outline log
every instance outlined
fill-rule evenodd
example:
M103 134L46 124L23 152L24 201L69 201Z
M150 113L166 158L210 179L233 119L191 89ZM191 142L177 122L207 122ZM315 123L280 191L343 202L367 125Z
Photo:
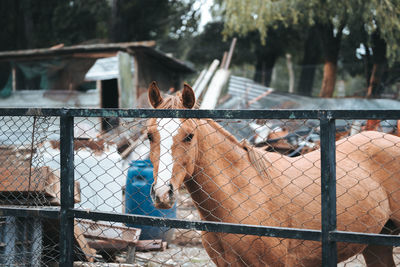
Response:
M230 73L230 71L225 69L219 69L214 76L210 84L206 93L200 106L200 109L213 109L216 107L218 99L222 90L222 89L228 80Z
M199 84L195 92L195 95L196 99L199 99L203 91L206 87L208 83L214 74L220 62L218 61L220 60L215 59L210 66L204 77Z
M200 83L203 79L207 71L206 69L203 69L198 77L192 87L194 91L196 91Z

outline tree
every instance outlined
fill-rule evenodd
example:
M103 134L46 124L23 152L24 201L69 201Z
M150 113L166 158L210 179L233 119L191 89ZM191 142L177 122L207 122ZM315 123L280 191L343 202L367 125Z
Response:
M328 97L332 96L336 78L337 64L344 29L348 24L349 20L361 20L368 33L379 32L379 36L387 43L387 55L392 57L392 63L400 57L400 53L398 47L400 36L400 0L390 0L382 2L377 0L359 1L360 0L338 1L326 1L316 0L306 1L294 0L286 1L228 0L226 6L226 25L225 32L229 34L236 32L241 34L245 34L254 30L259 31L263 41L267 35L269 27L274 27L278 23L282 23L287 26L294 25L300 25L307 28L312 26L317 27L322 45L324 64L324 75L320 93L321 97Z
M95 38L105 38L107 34L107 24L109 20L109 7L106 0L61 0L57 1L49 0L21 0L17 1L11 0L4 0L0 2L0 23L3 27L0 33L0 51L38 48L49 47L59 43L70 45L83 42ZM9 77L10 68L9 63L0 63L0 88L3 88Z
M192 47L196 42L195 37L199 35L198 31L200 16L200 9L196 9L194 4L197 0L190 0L186 1L170 1L172 12L173 13L169 16L177 18L171 21L169 30L167 35L157 40L158 45L161 50L168 53L172 53L176 57L185 60L188 58L188 54Z
M370 98L375 97L375 98L380 96L383 90L381 84L381 80L386 67L386 52L387 46L386 42L380 35L380 31L376 30L372 35L373 64L369 81L367 92L367 97Z
M66 45L71 45L89 41L87 40L101 39L106 40L108 33L108 26L111 14L111 10L107 0L64 0L60 1L56 1L58 4L53 13L51 21L53 28L54 39L51 41L55 41L58 43L63 43Z
M187 59L192 62L197 66L202 67L207 66L215 59L221 59L224 53L230 49L230 39L224 40L222 34L224 27L224 23L220 21L214 21L216 22L211 22L205 25L203 32L198 35L193 37L193 46L191 46ZM238 38L237 41L236 48L234 51L232 64L237 64L237 65L254 62L256 58L254 54L254 45L253 39L259 40L258 34L256 38L256 33L252 33L244 38Z
M271 29L266 41L267 45L264 45L259 42L260 36L257 31L250 32L245 36L234 35L237 39L236 49L234 51L232 65L255 64L254 80L269 87L271 81L272 71L277 59L297 41L296 37L299 35L289 28L279 27L279 29ZM203 32L194 38L193 46L189 52L188 59L198 65L209 65L213 59L221 59L225 51L229 50L231 42L230 38L223 39L222 35L224 27L224 21L215 21L206 25Z
M302 95L311 96L313 87L314 80L316 69L317 64L319 64L321 59L321 44L319 39L317 27L313 26L307 29L304 43L303 52L303 57L301 63L300 62L301 67L301 71L297 89L297 92Z
M38 0L34 1L26 0L15 1L11 0L5 0L0 2L0 11L3 30L0 34L1 43L0 50L11 50L48 47L58 43L63 43L67 45L75 44L97 38L105 38L107 35L107 24L109 20L110 9L106 0L61 0L57 1L47 0Z
M121 42L151 40L156 40L159 48L166 52L171 53L181 58L185 57L191 45L191 37L195 34L197 30L200 11L193 9L193 4L195 0L182 1L174 0L149 0L145 1L135 0L112 0L112 17L109 37L112 42Z

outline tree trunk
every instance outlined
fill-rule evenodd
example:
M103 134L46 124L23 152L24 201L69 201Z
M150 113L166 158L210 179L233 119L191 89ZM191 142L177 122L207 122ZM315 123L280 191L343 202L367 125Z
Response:
M376 98L380 97L383 91L383 88L381 84L383 75L386 69L386 41L381 38L379 34L379 30L377 30L372 36L373 60L373 65L369 81L369 85L367 91L367 98Z
M119 12L120 5L119 0L112 0L111 5L111 19L109 31L109 37L112 42L121 42L122 37L120 36L122 35L121 30L122 25L121 24L121 20Z
M295 78L294 73L293 66L291 58L291 54L287 53L286 56L287 65L288 71L289 81L289 85L288 92L290 93L294 93L294 88Z
M341 40L342 35L342 31L345 25L344 22L337 31L336 36L334 33L334 28L332 24L319 25L320 34L324 53L324 71L322 84L319 96L327 98L332 97L334 92L336 79L337 63Z
M320 43L318 37L318 33L316 27L312 27L309 31L306 41L304 45L304 54L303 59L301 65L301 72L297 90L299 94L307 96L311 96L313 87L316 68L316 66L319 62L321 55Z
M323 75L323 79L320 94L319 96L324 98L328 98L333 96L334 88L335 90L336 77L337 65L335 60L335 62L331 61L326 61L324 65Z
M24 29L25 39L26 41L25 46L30 49L35 48L34 38L35 34L34 29L34 24L32 14L32 7L30 6L30 2L24 2L22 3L23 13Z
M275 64L277 57L275 54L271 54L267 53L264 57L258 57L256 65L256 71L254 77L254 81L262 84L268 87L270 85L272 77L273 68Z

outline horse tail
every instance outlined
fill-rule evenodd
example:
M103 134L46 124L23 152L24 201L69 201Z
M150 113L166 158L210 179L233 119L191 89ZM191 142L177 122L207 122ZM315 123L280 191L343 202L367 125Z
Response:
M266 157L266 153L264 150L257 148L253 146L245 139L243 139L240 143L244 150L246 150L248 155L249 160L251 164L261 176L265 178L269 178L270 176L268 172L269 168L271 167L271 163L270 162Z

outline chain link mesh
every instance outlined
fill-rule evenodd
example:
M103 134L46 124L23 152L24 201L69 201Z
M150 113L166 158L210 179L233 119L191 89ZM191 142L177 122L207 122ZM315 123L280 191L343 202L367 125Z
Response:
M158 118L154 120L157 132L150 132L146 120L119 118L118 122L96 118L75 118L74 132L75 208L91 211L138 214L182 219L191 221L204 220L308 229L320 229L321 221L320 200L320 170L319 152L320 144L319 120L216 120L230 135L222 135L220 128L210 127L213 131L199 133L197 128L204 130L199 121L193 129L186 125L185 120L175 119L178 123L176 129L166 125L174 119L168 119L163 129ZM217 234L208 237L197 230L174 229L98 221L75 219L74 234L75 266L215 266L215 261L222 265L253 265L246 260L249 255L260 265L306 266L312 255L320 255L320 242L259 237L248 235ZM360 232L399 233L399 227L394 224L386 224L381 217L375 217L375 222L371 224L370 219L390 205L380 196L378 185L371 184L371 178L378 173L391 188L389 196L397 196L400 186L391 179L400 173L398 166L399 150L397 121L354 121L336 120L336 139L346 145L338 145L337 158L338 230L354 231L354 223ZM59 119L54 117L0 117L0 153L1 161L0 204L35 207L60 206L60 160ZM59 221L54 219L24 218L5 216L0 218L0 266L57 266L59 259ZM175 152L190 142L208 143L209 147L198 155L208 164L194 167L197 176L184 175L186 180L176 190L176 202L170 210L156 209L150 193L154 167L149 159L151 153L166 153L150 157L170 162L157 163L158 173L165 172L171 177L182 175L177 171L186 167L182 160L190 158L191 151ZM241 151L239 159L234 157L242 148L232 142L231 134L238 140L247 140L251 147L266 154L272 169L266 171L271 179L268 183L260 180L264 173L252 177L251 165L242 169L239 160L248 161L248 153ZM347 267L365 266L364 258L359 254L364 247L352 244L339 243L339 250L345 249L349 255L357 255L338 265ZM218 182L214 176L201 180L197 177L207 177L206 169L212 169L222 182ZM348 214L358 214L361 207L365 217L354 218ZM369 257L379 262L383 258L370 252ZM267 240L274 240L262 251L258 251ZM155 150L149 139L163 147ZM187 129L182 138L178 131L183 128ZM394 257L396 264L400 263L395 249ZM291 256L283 257L282 248ZM170 135L160 134L161 130L167 130ZM281 179L282 175L290 176L290 180ZM380 133L370 135L369 129ZM173 144L167 143L173 135ZM376 200L373 205L366 200ZM206 208L211 202L214 208ZM267 261L265 255L273 255ZM270 209L264 208L267 201ZM172 158L166 155L172 151ZM353 179L344 180L347 175ZM208 124L211 120L201 120ZM391 209L397 205L390 203ZM392 213L400 212L392 209Z

